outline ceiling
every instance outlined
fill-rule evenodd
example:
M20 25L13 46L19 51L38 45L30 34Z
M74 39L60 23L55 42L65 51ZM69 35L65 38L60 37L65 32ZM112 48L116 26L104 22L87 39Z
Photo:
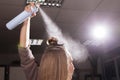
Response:
M59 27L62 30L63 34L66 33L76 40L79 40L82 44L90 42L92 40L90 36L88 35L90 34L89 31L93 26L93 25L97 23L101 24L105 23L109 24L109 28L111 29L110 38L103 44L105 52L108 52L119 47L120 45L120 40L119 42L120 36L119 37L120 31L120 27L119 29L120 23L120 0L64 0L62 7L58 8L54 7L41 7L45 12ZM13 59L16 59L16 55L15 57L14 55L17 54L17 48L19 41L19 37L20 29L21 25L20 25L16 28L12 30L8 30L5 25L9 21L23 11L26 1L24 0L10 0L10 2L7 0L0 0L0 53L1 57L0 58L2 60L6 60L2 58L7 57L9 60L13 54ZM45 26L42 18L41 15L38 15L32 19L31 22L31 38L36 39L46 39L46 31L44 26Z

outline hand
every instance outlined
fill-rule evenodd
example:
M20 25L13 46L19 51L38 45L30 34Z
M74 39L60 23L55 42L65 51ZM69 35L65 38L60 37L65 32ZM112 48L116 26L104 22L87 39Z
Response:
M35 7L35 5L32 1L29 5L25 6L25 9L24 10L28 12L32 12L31 7ZM32 13L31 17L37 16L36 15L36 13Z

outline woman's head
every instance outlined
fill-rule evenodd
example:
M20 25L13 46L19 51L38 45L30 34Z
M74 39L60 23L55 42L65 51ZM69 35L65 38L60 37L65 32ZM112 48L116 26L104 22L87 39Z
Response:
M69 68L68 70L69 66L69 61L65 51L63 48L64 47L56 46L52 47L54 46L50 47L48 47L45 51L41 59L38 76L39 76L39 80L68 80L69 72Z

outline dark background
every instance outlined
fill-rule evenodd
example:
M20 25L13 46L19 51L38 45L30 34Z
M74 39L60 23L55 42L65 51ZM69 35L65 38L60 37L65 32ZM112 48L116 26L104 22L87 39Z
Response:
M110 38L105 41L103 40L104 44L103 42L102 46L97 46L96 48L95 44L91 44L87 45L87 47L89 50L89 52L94 53L97 55L101 53L107 54L109 55L108 53L114 50L119 53L120 41L119 42L120 36L119 37L120 31L120 22L119 24L120 18L120 1L118 0L64 0L62 6L58 8L56 7L45 7L41 6L41 7L46 13L59 27L62 30L63 34L66 33L76 40L80 41L82 45L83 44L86 43L92 40L93 39L89 36L90 32L89 30L92 28L95 23L99 23L101 24L105 22L105 23L109 24L109 28L112 30L110 34ZM8 64L18 60L19 62L19 59L17 51L17 47L19 43L19 36L21 25L20 25L16 28L12 30L8 30L5 25L6 25L6 23L23 11L25 4L26 6L26 1L24 0L0 0L0 60L1 58L0 63L1 65ZM34 39L42 39L45 41L47 37L45 29L45 26L42 18L41 15L38 15L32 19L31 24L31 38ZM31 48L33 49L34 53L34 54L41 53L44 48L44 41L41 46L32 46ZM37 49L37 50L34 49L38 48ZM40 53L39 51L40 48ZM93 55L95 54L90 54Z

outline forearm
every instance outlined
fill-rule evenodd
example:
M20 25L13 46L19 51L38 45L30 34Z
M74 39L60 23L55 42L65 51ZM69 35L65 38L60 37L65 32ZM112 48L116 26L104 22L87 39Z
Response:
M26 21L25 20L21 29L20 36L20 47L25 47L25 48L29 46L29 42L30 28L30 18L35 16L36 14L37 13L32 13L32 14ZM34 7L34 3L31 3L25 7L25 9L27 12L31 12L31 7Z
M29 46L29 42L30 32L30 19L29 17L26 21L25 20L21 29L20 36L20 47L25 47L25 48Z

